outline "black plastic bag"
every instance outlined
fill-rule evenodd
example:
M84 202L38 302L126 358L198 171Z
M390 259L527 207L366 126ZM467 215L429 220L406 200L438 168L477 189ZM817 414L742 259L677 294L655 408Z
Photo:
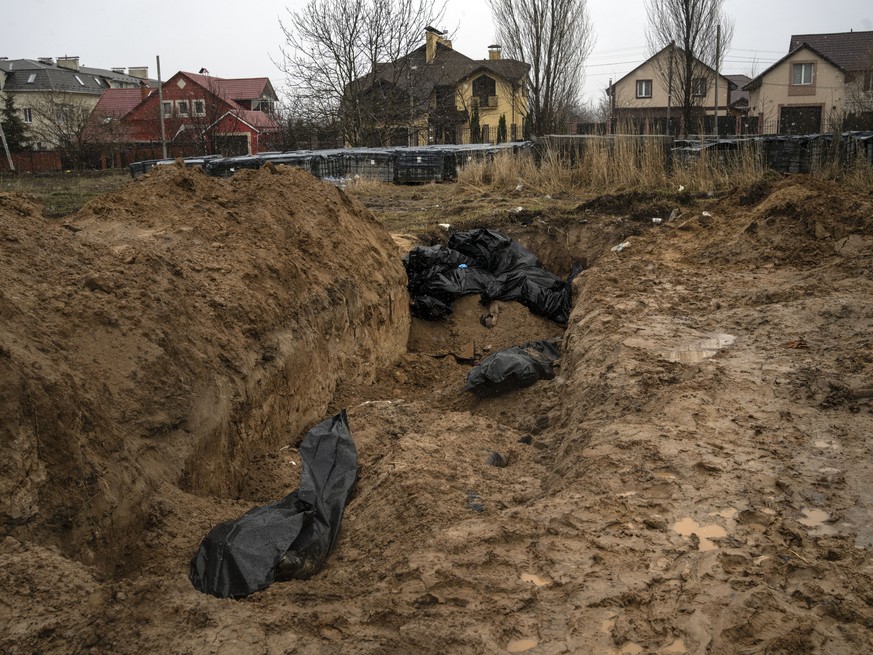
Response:
M299 489L278 502L252 509L240 518L219 524L203 539L197 553L190 563L189 577L197 590L220 597L244 597L267 587L276 580L311 577L321 569L336 539L343 511L352 491L357 475L357 452L348 424L346 412L342 412L311 429L303 440L300 449L302 469Z
M551 379L555 377L553 363L560 357L557 340L543 340L512 347L492 354L472 369L463 390L473 392L480 396L501 394L512 390L529 386L542 379Z
M572 302L570 284L544 269L535 255L507 236L492 230L482 228L474 230L454 233L450 238L447 246L416 247L403 259L407 274L413 314L429 320L441 318L451 312L451 304L458 296L479 293L484 304L493 300L519 301L533 312L562 324L567 324Z

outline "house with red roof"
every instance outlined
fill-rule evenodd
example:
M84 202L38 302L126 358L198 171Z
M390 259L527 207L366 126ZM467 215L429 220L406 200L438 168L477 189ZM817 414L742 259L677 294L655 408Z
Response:
M106 89L93 111L92 124L94 131L102 135L104 142L124 145L126 161L161 157L161 117L169 155L174 157L207 154L237 155L258 153L269 149L268 142L280 131L274 115L278 98L269 79L265 77L228 79L180 71L162 84L160 96L157 90L145 87L138 89Z

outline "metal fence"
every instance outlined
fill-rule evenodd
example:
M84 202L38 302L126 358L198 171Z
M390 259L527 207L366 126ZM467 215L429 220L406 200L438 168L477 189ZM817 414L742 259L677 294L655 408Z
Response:
M180 159L186 167L199 167L212 176L227 177L241 170L256 169L268 164L283 164L301 168L320 178L339 182L351 178L361 178L408 184L435 182L455 179L459 169L474 162L491 161L498 153L520 154L530 152L531 142L513 142L501 144L465 144L386 148L349 148L326 150L304 150L285 152L274 152L238 157L192 157ZM139 177L156 166L172 164L179 160L169 159L155 159L131 164L130 170L132 177Z

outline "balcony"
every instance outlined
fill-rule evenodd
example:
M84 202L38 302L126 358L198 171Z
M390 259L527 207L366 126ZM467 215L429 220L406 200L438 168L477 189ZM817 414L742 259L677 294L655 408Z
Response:
M474 96L472 99L472 106L481 109L490 109L497 108L498 104L498 96L484 96L480 97Z

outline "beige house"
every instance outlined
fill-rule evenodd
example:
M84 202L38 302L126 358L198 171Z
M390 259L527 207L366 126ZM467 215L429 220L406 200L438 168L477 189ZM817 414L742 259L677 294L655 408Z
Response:
M75 139L84 128L94 107L107 89L130 88L136 89L154 83L149 80L147 67L132 67L126 71L122 68L108 70L80 66L79 57L58 57L56 61L51 58L29 59L0 59L0 98L6 94L14 94L15 105L28 131L31 147L35 150L53 149L63 145L64 141Z
M716 96L719 116L727 116L731 103L731 94L738 86L724 75L717 75L714 69L694 58L691 77L692 119L696 124L689 125L687 131L683 125L682 96L682 63L684 59L683 50L670 44L614 83L608 90L613 131L631 130L635 131L667 133L684 133L702 130L703 117L716 115ZM668 90L672 83L672 95Z
M842 130L847 124L847 119L853 119L855 129L873 129L873 60L873 32L849 32L792 36L790 52L743 87L749 91L750 115L757 117L760 133L800 134Z

